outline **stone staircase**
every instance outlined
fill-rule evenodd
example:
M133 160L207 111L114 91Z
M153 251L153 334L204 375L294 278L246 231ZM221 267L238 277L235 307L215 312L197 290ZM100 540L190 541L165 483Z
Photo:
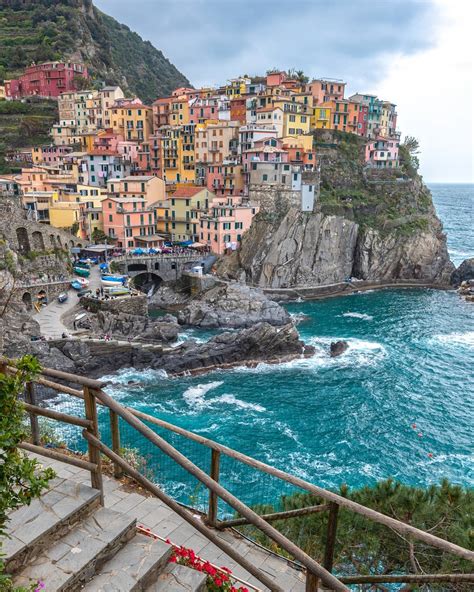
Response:
M68 479L56 478L51 483L50 489L39 499L11 513L8 528L9 538L4 538L2 549L7 573L11 574L15 586L26 586L41 579L45 584L45 592L75 592L79 590L95 592L202 592L206 590L206 577L201 573L181 565L167 563L172 551L171 546L159 540L155 540L136 531L136 519L121 513L101 506L99 492L85 485Z

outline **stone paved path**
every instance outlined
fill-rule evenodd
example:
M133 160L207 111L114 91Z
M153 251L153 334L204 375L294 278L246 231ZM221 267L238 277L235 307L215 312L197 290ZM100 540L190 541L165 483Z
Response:
M138 493L125 491L120 482L110 477L104 477L105 507L124 513L128 516L137 519L138 523L150 529L155 533L176 543L191 548L202 558L220 566L227 566L239 577L256 586L258 590L267 590L255 579L170 509L156 498L143 496ZM219 535L232 544L234 548L273 578L287 592L303 592L305 588L303 573L286 561L230 532L224 532ZM90 485L90 474L83 469L32 454L45 466L51 466L58 476Z
M56 298L46 306L41 308L40 312L34 315L34 319L39 323L42 335L49 339L57 339L62 337L63 333L69 334L68 330L62 322L61 317L68 312L78 303L77 292L71 288L68 292L69 299L63 303L59 303ZM94 290L100 286L100 275L98 266L92 266L89 281L89 288Z

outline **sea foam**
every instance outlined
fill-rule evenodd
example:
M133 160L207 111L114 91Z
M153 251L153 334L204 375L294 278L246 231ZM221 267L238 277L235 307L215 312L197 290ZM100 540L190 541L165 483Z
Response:
M468 331L466 332L459 332L441 335L436 335L432 338L438 342L447 345L463 346L470 347L474 347L474 331Z
M342 314L343 317L355 318L368 321L373 320L373 316L364 313L352 312L347 312Z

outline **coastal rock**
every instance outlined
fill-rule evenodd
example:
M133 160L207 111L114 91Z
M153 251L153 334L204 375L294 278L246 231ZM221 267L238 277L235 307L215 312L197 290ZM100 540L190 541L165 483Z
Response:
M330 345L330 356L333 357L337 357L343 354L349 348L349 344L346 341L342 340L338 340L340 341L332 342Z
M199 372L218 367L225 367L240 364L256 364L260 362L280 362L304 355L308 356L314 353L314 348L307 346L300 340L298 332L292 323L279 327L275 327L267 323L259 323L249 328L220 334L205 343L198 343L193 340L189 340L179 346L161 351L154 351L147 348L142 348L137 344L118 346L113 342L97 341L70 341L58 345L62 353L74 363L77 372L86 373L92 376L99 376L117 371L125 367L162 369L173 375L190 371Z
M285 325L290 322L290 317L286 310L274 301L268 299L261 290L236 283L231 283L216 286L199 295L199 297L191 302L178 313L178 320L180 324L211 328L225 327L236 328L250 327L259 322L265 322L275 326Z
M463 261L459 267L452 273L451 278L451 285L456 287L460 286L462 282L467 281L474 279L474 258L470 258Z
M173 288L165 285L160 286L152 295L149 300L149 308L172 309L188 302L190 298L189 294L185 289L181 290L179 284Z

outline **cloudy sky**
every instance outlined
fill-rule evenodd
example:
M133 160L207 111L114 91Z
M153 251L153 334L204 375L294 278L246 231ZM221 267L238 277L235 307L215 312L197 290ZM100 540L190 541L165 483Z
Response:
M97 6L153 43L187 76L194 86L218 84L241 74L260 74L273 67L303 69L308 76L341 78L348 82L348 93L360 91L372 92L397 104L402 135L414 135L420 140L422 172L428 182L474 182L473 80L474 76L474 0L164 0L94 0Z

